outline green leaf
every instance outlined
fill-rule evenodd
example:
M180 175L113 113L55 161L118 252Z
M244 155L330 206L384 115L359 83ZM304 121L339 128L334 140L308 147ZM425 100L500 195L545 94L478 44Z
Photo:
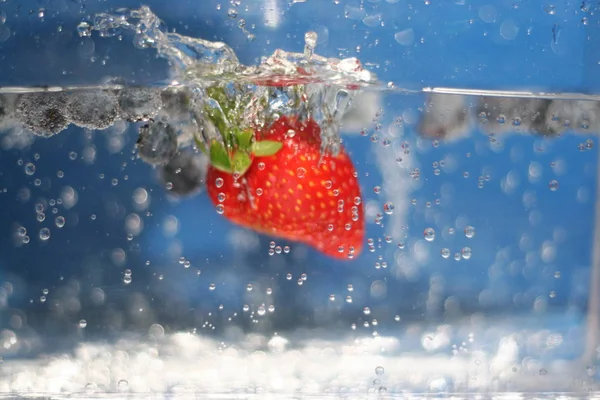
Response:
M234 154L233 159L233 171L240 174L241 177L247 170L250 166L252 162L250 157L245 151L239 151Z
M228 125L226 121L225 117L222 112L219 108L214 108L207 106L205 110L206 114L213 123L218 132L221 136L226 143L227 141L227 133Z
M194 140L197 147L205 154L207 154L207 150L205 144L196 136L198 135L194 135Z
M257 157L271 156L275 154L283 147L283 143L276 141L272 141L267 140L255 142L252 146L252 151Z
M208 88L206 90L207 95L214 100L218 102L225 115L228 115L230 110L234 107L234 104L229 97L225 89L225 88L216 85Z
M250 130L238 131L240 130L236 131L236 137L238 145L241 150L248 150L252 144L253 132L254 131Z
M232 171L229 155L221 143L214 141L210 147L210 161L213 166L218 169L224 172L231 173Z

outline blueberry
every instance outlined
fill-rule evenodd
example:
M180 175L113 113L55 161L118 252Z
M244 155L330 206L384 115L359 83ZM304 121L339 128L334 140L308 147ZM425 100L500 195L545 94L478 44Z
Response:
M61 91L56 93L30 93L22 95L18 101L17 108L17 118L24 126L35 134L42 137L50 137L58 133L67 128L69 121L64 111L67 101L67 95Z
M67 115L74 124L84 128L101 130L112 126L119 115L119 108L117 96L111 91L79 91L69 94L67 106Z
M160 90L153 88L124 88L119 94L118 102L121 109L121 115L127 120L131 122L143 121L154 118L158 113L162 107L162 102Z
M206 157L201 154L196 154L190 150L178 152L169 162L160 169L159 178L162 184L168 189L171 194L179 196L184 196L201 191L205 184L206 175L208 163Z
M174 129L171 125L161 122L150 122L139 128L139 137L137 143L140 158L146 162L153 165L163 165L168 163L177 151L178 147L177 135Z

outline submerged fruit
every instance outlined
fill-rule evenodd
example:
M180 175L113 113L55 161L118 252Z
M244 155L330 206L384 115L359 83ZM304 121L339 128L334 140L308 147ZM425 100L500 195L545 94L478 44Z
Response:
M337 155L321 154L320 128L314 120L302 121L293 117L281 117L267 129L257 132L253 149L260 148L260 143L281 143L280 149L273 154L265 156L254 151L251 163L242 174L228 172L211 164L208 169L207 180L208 194L220 213L233 222L262 233L307 244L332 257L339 258L352 258L362 251L364 236L364 214L360 199L361 195L356 172L350 158L343 148Z

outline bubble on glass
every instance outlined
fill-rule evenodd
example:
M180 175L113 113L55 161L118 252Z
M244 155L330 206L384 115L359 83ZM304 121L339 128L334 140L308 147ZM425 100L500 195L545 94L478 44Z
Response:
M442 257L445 259L448 259L450 257L451 253L449 249L447 248L442 248L440 252Z
M559 187L559 182L556 180L551 180L548 185L550 191L557 191Z
M51 233L50 229L45 227L45 228L40 229L39 234L39 238L43 241L50 239Z
M36 170L36 168L34 164L30 162L31 163L27 163L24 168L25 173L30 176L35 174Z
M461 250L461 255L463 259L467 260L471 258L472 252L471 248L469 247L463 247Z
M384 205L384 212L389 215L394 213L394 204L391 202L386 202Z
M432 228L426 228L424 231L423 235L426 241L432 242L435 238L435 230Z
M470 239L474 237L475 235L475 228L472 226L466 226L464 230L465 236Z
M117 388L119 392L127 392L129 389L129 383L127 380L123 379L120 379L117 384Z

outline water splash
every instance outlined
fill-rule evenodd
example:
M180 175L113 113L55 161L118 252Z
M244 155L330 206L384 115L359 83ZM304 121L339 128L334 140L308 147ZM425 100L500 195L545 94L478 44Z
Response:
M78 28L80 36L90 36L92 31L97 31L103 37L119 36L126 32L134 32L134 46L141 48L153 48L173 66L172 75L175 82L193 89L196 96L193 101L197 109L193 114L203 129L202 140L218 139L199 111L204 103L213 108L220 106L206 95L205 89L210 85L221 84L240 105L241 120L248 124L262 124L260 118L267 111L270 115L295 114L303 118L313 118L321 126L323 142L322 150L337 153L340 147L340 130L343 116L349 111L354 95L363 87L376 84L375 74L363 68L359 60L355 58L338 59L322 57L315 53L318 35L314 32L306 32L304 53L292 53L279 49L255 66L242 65L232 49L224 43L204 40L167 32L162 22L147 6L133 10L121 9L115 14L102 13L95 16L92 24L82 22Z

